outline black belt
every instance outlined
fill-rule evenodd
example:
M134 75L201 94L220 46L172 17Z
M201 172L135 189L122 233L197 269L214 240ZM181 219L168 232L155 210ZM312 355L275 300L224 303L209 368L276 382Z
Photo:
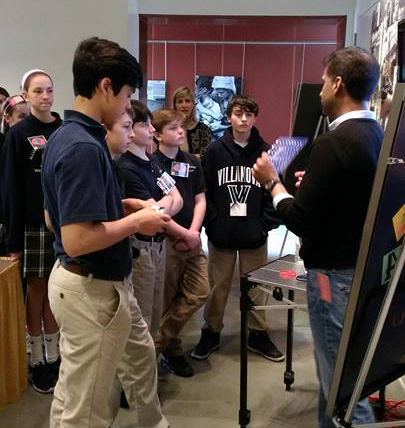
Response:
M154 236L149 236L136 233L135 235L137 239L142 241L154 243L159 243L163 242L166 237L166 235L164 234L157 234Z
M69 262L65 260L61 260L61 264L63 268L72 273L85 277L92 275L93 278L102 280L113 281L123 281L125 278L125 276L119 275L114 275L113 273L103 274L93 273L87 268L74 262Z

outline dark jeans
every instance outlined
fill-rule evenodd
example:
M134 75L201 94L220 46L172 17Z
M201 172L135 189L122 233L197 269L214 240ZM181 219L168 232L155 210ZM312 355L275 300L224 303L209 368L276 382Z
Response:
M343 325L344 317L353 277L353 269L337 269L331 270L313 269L308 271L307 297L310 322L314 343L317 373L320 384L318 416L320 428L334 428L335 426L331 419L325 415L326 400L329 394L338 349ZM353 416L353 423L374 423L374 416L367 399L363 399L358 404Z

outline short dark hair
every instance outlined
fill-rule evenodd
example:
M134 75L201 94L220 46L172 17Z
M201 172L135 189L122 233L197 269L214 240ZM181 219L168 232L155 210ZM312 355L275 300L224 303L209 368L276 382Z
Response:
M324 65L326 69L326 73L330 78L334 79L339 76L341 77L347 93L353 100L360 101L369 101L375 89L379 79L380 72L380 68L378 63L372 55L365 50L357 47L347 47L332 53L324 60Z
M78 46L75 52L73 64L73 78L74 94L83 96L90 99L94 94L99 81L104 78L109 78L111 81L114 95L118 94L124 85L128 85L134 89L141 87L143 82L142 71L136 59L125 49L114 42L96 37L91 37L81 42Z
M256 116L258 115L259 111L259 107L257 103L251 96L247 95L235 95L229 102L227 106L227 115L229 118L232 114L232 110L236 107L237 107L241 108L243 112L244 111L252 113Z
M131 100L131 115L133 122L133 124L141 122L147 122L149 118L152 122L153 118L152 114L150 111L144 103L138 100Z
M6 97L7 99L10 96L8 92L5 88L1 87L0 88L0 95L2 95Z

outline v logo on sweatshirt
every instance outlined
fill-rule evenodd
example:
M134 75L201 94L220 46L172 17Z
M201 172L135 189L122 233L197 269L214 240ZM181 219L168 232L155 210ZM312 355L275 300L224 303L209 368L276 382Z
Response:
M227 185L230 196L232 205L233 204L242 204L246 203L251 189L251 185Z

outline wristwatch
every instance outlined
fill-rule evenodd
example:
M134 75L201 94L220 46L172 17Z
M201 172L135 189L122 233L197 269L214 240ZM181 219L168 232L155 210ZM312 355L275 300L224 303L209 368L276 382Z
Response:
M276 179L272 179L268 180L264 183L264 188L270 193L279 182L280 184L280 181L277 177Z

